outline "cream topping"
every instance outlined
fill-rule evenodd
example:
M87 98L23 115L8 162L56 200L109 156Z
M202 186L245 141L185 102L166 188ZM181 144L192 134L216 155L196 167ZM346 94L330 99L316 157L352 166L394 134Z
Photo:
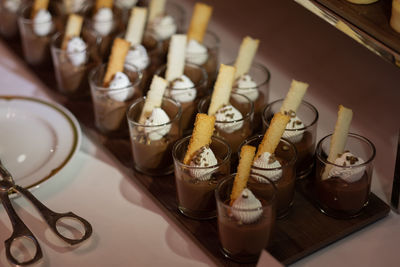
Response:
M45 36L47 35L52 31L53 27L52 17L49 11L44 9L40 9L36 14L33 20L33 30L36 35L41 36Z
M186 49L185 55L186 59L187 62L195 64L200 65L204 64L207 61L208 57L208 52L206 47L202 44L197 41L192 39L188 43Z
M125 62L136 67L140 70L143 70L147 68L150 62L150 59L144 46L140 44L139 44L131 46L126 57Z
M135 6L138 1L136 0L116 0L116 5L124 9L130 9L134 6Z
M258 168L262 168L264 170L256 169L252 168L252 172L262 175L272 180L272 181L276 181L280 179L282 176L282 171L280 162L272 155L268 152L265 152L262 154L254 161L253 166L254 166ZM265 183L268 183L268 180L264 179L263 178L256 175L254 175L254 177L257 181Z
M167 39L177 32L177 26L173 17L169 15L165 15L167 16L159 16L154 19L150 26L150 27L156 36L157 40L162 41Z
M17 12L21 4L21 0L6 0L4 3L4 7L9 11L15 13Z
M302 140L304 132L304 128L305 126L299 117L294 113L290 114L289 112L290 117L290 121L289 121L283 134L283 137L286 138L293 143L297 143Z
M125 88L125 90L110 90L108 93L109 97L113 99L114 100L122 102L129 98L133 93L133 87L128 87L132 84L131 83L127 75L121 72L117 72L110 83L109 88L112 89L121 89Z
M85 64L87 60L86 53L87 44L79 37L72 37L68 42L66 52L67 50L67 55L71 63L75 66L79 66Z
M215 114L216 119L216 123L215 124L217 128L227 133L232 133L237 130L241 129L243 125L243 117L239 110L238 110L234 107L231 105L226 105L219 109ZM239 120L241 121L236 121Z
M208 147L204 146L197 151L196 155L195 155L190 163L190 166L195 167L206 167L204 168L191 168L190 171L191 176L198 179L202 181L206 181L210 179L212 174L217 168L208 168L208 167L217 165L219 163L218 162L212 150Z
M170 131L171 127L171 125L167 123L170 122L170 119L166 112L161 108L154 108L150 116L146 119L145 124L147 126L156 126L154 127L145 127L145 132L149 139L153 140L154 141L159 140L165 136Z
M247 96L252 102L256 101L259 95L256 82L254 81L250 75L246 74L244 74L237 79L233 87L233 92L241 94ZM240 102L244 102L244 99L241 97L237 97L233 94L234 99Z
M109 34L112 31L113 27L113 13L111 9L109 8L100 8L96 13L93 18L94 22L94 27L95 31L99 33L100 35L105 36Z
M170 83L170 87L168 87L165 93L167 97L168 96L172 98L178 102L183 103L192 101L196 98L197 92L197 91L194 84L190 79L190 78L183 74L182 76L174 80Z
M355 156L351 152L346 152L336 159L334 163L343 167L334 166L329 170L328 178L335 177L339 177L344 180L350 183L358 181L363 175L365 171L366 167L364 166L357 166L364 163L364 160Z
M240 196L233 202L231 211L234 217L239 221L245 224L250 224L256 222L261 216L263 212L261 203L254 195L249 189L245 188L242 192Z

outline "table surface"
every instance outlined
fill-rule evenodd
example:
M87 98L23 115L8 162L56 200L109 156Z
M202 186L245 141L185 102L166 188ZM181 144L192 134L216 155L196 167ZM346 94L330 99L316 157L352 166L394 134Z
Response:
M262 40L256 60L266 65L272 73L270 101L284 97L292 78L308 82L311 86L305 98L317 107L319 116L317 140L332 131L336 119L337 105L342 104L352 108L355 113L351 130L366 136L374 143L377 149L372 187L372 191L387 203L389 202L393 177L400 109L400 70L371 53L337 30L292 1L264 1L260 7L260 1L242 1L234 0L206 1L214 6L213 18L209 28L221 37L220 59L222 63L231 62L235 57L241 40L246 34ZM146 192L106 150L91 140L91 131L83 127L83 142L80 150L65 168L34 191L35 196L57 212L71 210L91 221L95 233L89 241L74 249L68 247L58 241L45 225L36 211L22 198L15 199L17 211L38 238L44 252L44 260L35 266L71 266L75 265L98 266L146 265L189 266L202 266L215 265L207 255L147 196ZM398 266L398 243L400 239L400 216L392 211L388 217L321 250L295 263L298 266L334 266ZM57 101L57 95L50 92L25 66L23 62L10 52L4 42L0 42L0 95L22 95ZM10 236L11 226L4 210L0 206L0 240L5 240ZM5 257L4 246L0 244L0 266L10 266ZM190 16L194 1L180 1L187 11L186 18ZM274 262L266 253L258 265Z

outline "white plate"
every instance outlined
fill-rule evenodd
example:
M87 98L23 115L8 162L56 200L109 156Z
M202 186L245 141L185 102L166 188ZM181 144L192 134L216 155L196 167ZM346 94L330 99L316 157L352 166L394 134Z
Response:
M81 130L79 124L74 116L66 109L60 105L33 98L14 96L0 96L0 159L5 166L13 176L16 184L26 188L30 188L38 186L39 184L53 176L67 164L79 149L81 141Z

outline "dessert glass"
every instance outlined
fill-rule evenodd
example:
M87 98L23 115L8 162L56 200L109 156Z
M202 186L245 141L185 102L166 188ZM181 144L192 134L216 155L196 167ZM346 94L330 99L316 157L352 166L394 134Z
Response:
M219 50L220 40L216 34L207 30L202 43L207 49L207 53L190 53L186 50L186 56L185 58L186 62L196 64L202 66L206 70L208 77L207 88L211 91L217 76ZM207 59L203 64L199 64L205 56Z
M64 34L58 33L53 36L51 44L51 53L53 61L54 70L57 82L58 90L63 94L69 97L73 97L88 96L90 92L89 89L88 75L91 70L98 65L101 64L101 60L97 54L97 50L93 47L87 46L87 48L81 51L75 52L69 52L61 48L64 36ZM85 63L77 66L72 63L69 57L85 57Z
M238 88L235 82L231 92L242 94L247 96L254 104L254 132L257 133L262 131L262 115L264 107L268 104L269 98L270 81L271 75L267 67L259 63L253 63L250 68L247 74L253 79L257 86L250 88Z
M125 87L117 89L112 89L103 86L103 79L106 72L107 66L106 64L102 64L92 70L89 75L89 82L91 90L91 94L94 107L95 124L98 130L100 130L103 134L112 135L127 135L128 129L125 117L126 111L133 101L141 96L139 85L141 81L142 74L133 66L129 66L125 65L123 73L127 75L130 80L131 84Z
M55 12L52 12L51 5L49 5L49 11L52 15L51 22L49 21L38 23L34 23L33 19L30 18L32 7L32 3L24 5L21 10L18 19L19 30L20 34L25 61L29 64L36 67L51 67L50 43L52 35L56 32L56 28L57 22L55 18ZM34 31L34 24L38 27L46 27L49 23L53 23L50 31L47 35L41 36L37 35Z
M296 114L304 124L304 127L299 129L289 129L285 130L284 137L286 138L294 144L297 150L296 174L298 178L303 178L307 176L311 173L314 163L314 156L316 141L317 124L319 115L317 109L312 105L306 101L302 101L298 109ZM269 126L270 121L275 113L279 112L283 102L283 98L268 104L263 111L263 125L265 131ZM301 139L299 140L297 132L303 132ZM285 137L287 132L289 137Z
M192 90L196 90L196 97L191 101L185 102L181 102L182 110L181 127L184 133L184 134L191 133L195 118L196 114L196 108L199 102L203 97L207 95L207 81L208 77L206 72L203 67L194 64L186 63L184 67L184 74L193 82L194 86L189 88L173 89L168 87L166 90L165 95L170 95L173 99L175 94L178 102L180 93L185 94L185 91ZM155 73L155 74L161 77L165 77L166 65L162 65Z
M172 154L174 161L175 177L177 193L178 207L179 211L188 217L195 219L210 219L216 217L216 205L214 191L219 181L230 173L230 161L231 151L229 146L223 139L216 137L212 137L212 143L210 144L210 148L214 153L218 161L217 165L202 167L191 166L183 163L184 158L190 141L191 136L187 136L178 141L173 148ZM198 178L193 177L192 173L202 173Z
M22 6L22 1L17 5L10 5L11 2L5 1L0 1L0 35L7 39L14 39L18 37L18 13L20 9Z
M217 205L217 213L219 238L222 248L222 253L228 258L241 263L249 263L257 261L262 250L267 247L272 234L276 218L276 188L273 182L268 183L268 189L261 194L256 189L259 184L253 181L256 177L268 180L268 178L255 174L251 174L247 186L262 204L262 208L248 210L236 209L229 205L230 197L233 185L235 174L231 174L222 180L218 185L215 192ZM261 217L256 221L250 224L246 224L236 218L232 214L261 212Z
M159 125L151 125L151 126L139 123L139 119L145 102L146 97L142 97L134 101L127 112L127 119L129 126L131 144L133 159L133 166L138 171L148 175L165 175L173 172L173 161L171 156L173 144L181 137L180 120L182 112L180 104L172 99L164 97L162 103L161 107L167 114L170 119L169 122ZM147 133L154 131L160 130L160 127L170 127L170 130L158 140L152 140Z
M266 176L265 172L274 173L272 172L282 171L282 176L276 181L274 183L277 189L277 214L278 218L283 218L288 214L293 204L295 189L296 172L295 165L297 158L297 152L296 148L292 143L282 137L274 154L276 158L282 166L278 168L263 168L252 166L252 173L260 173ZM250 145L256 147L260 144L263 138L263 135L256 135L246 140L241 146ZM268 182L259 178L258 185L254 190L260 194L263 194L263 191L268 190L269 186Z
M231 93L230 99L229 103L238 110L239 110L243 117L243 118L239 120L227 121L215 121L215 130L214 134L222 138L230 145L235 157L236 153L239 151L239 147L242 142L252 134L253 128L253 118L254 108L253 104L246 96L239 94L235 93ZM200 100L198 107L198 112L207 114L211 99L211 96L208 96ZM222 129L233 127L239 123L243 123L241 128L229 133ZM221 125L219 129L218 125Z
M332 217L344 219L355 217L360 214L362 210L368 203L370 192L371 180L373 169L373 161L376 153L375 148L371 141L364 137L359 135L350 133L348 136L345 151L349 151L354 155L363 159L365 163L346 166L338 165L327 161L327 157L329 150L332 135L328 135L319 141L316 151L316 159L315 192L319 207L322 212ZM358 171L363 171L361 178L354 181L347 181L340 176L347 175L353 176ZM335 168L333 176L328 176L329 172L324 174L326 168L330 169Z

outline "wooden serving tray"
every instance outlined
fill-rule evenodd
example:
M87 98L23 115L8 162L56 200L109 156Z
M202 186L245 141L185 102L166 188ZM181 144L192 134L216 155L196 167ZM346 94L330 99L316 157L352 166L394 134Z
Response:
M336 220L321 213L308 198L308 184L300 181L296 186L296 191L294 199L294 204L289 214L286 218L277 221L272 241L267 249L273 256L285 265L290 264L366 226L386 216L390 210L389 206L372 193L369 204L359 217L349 220ZM94 121L93 106L89 97L83 100L70 100L56 92L56 83L53 73L32 68L30 69L47 85L51 94L57 94L57 99L77 117L81 124L90 129L91 137L108 149L131 173L131 179L138 181L155 201L166 213L172 219L214 260L217 265L238 266L240 265L225 258L220 251L216 219L203 221L199 221L187 218L178 211L177 206L175 180L173 175L162 176L158 177L143 175L133 170L131 150L129 137L123 138L111 138L103 135L95 129ZM22 53L18 44L9 45L22 59ZM255 266L253 264L239 266Z

